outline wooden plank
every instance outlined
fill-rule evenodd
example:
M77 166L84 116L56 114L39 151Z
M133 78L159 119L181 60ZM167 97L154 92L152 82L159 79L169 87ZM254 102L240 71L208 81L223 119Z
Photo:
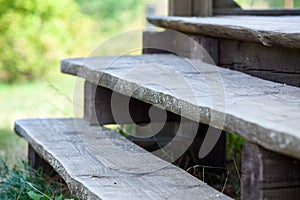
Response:
M199 43L208 54L211 57L206 61L204 58L203 62L208 62L206 63L212 64L211 60L213 61L215 65L219 65L219 40L215 38L208 37L202 36L198 36L192 35L194 36L189 36L193 39ZM190 48L190 55L194 55L195 54L195 50L197 51L192 45L192 48ZM186 58L190 58L197 59L199 60L200 59L194 56L190 56Z
M230 199L230 198L218 192L179 168L160 159L132 143L116 132L101 127L89 126L82 120L78 119L34 119L32 120L23 120L15 122L15 130L29 142L35 151L53 167L62 177L65 180L73 195L78 196L83 199L186 199L196 199L200 197L203 199Z
M255 9L245 9L245 10L238 8L214 8L214 10L213 14L216 15L247 15L266 16L281 16L285 15L289 16L294 15L300 15L300 9Z
M186 35L173 31L167 30L162 32L151 32L153 31L144 32L143 39L143 53L173 53L173 54L188 58L201 59L208 63L212 63L219 64L219 46L218 39L213 38L209 37L192 35ZM201 53L202 52L202 58L200 57ZM202 51L205 50L206 52Z
M168 13L169 11L169 16L192 16L193 12L192 10L192 6L193 0L169 0L169 8Z
M299 122L300 118L300 89L283 84L270 82L235 71L217 67L198 61L179 58L173 55L160 54L150 55L146 54L141 56L128 56L118 57L117 61L114 57L107 57L87 58L88 62L84 64L82 59L73 59L63 60L61 68L62 72L75 75L86 79L93 83L132 97L151 104L156 104L169 111L195 121L211 125L220 129L235 133L248 140L259 144L267 149L285 154L300 159L300 126ZM115 60L109 66L106 65L107 60ZM215 100L220 106L212 104ZM222 118L226 120L222 124ZM227 106L222 108L222 105Z
M200 34L213 37L241 40L242 41L256 42L268 46L281 46L291 48L300 48L300 16L294 16L268 17L260 16L220 16L200 18L192 17L175 17L169 16L165 17L159 16L149 16L148 21L157 26L191 34Z
M242 164L242 199L294 199L298 199L300 192L300 160L281 155L264 149L254 144L248 143L246 142L243 147Z
M213 0L193 0L193 4L192 6L193 12L193 16L202 16L200 17L212 16L213 14Z
M148 53L169 53L173 51L174 49L173 47L174 33L170 31L163 31L159 32L151 31L144 31L143 34L143 54Z
M269 47L259 44L224 39L219 41L220 46L219 50L220 60L220 66L227 67L234 70L238 70L260 78L262 78L273 81L300 87L300 49L293 49L281 47Z

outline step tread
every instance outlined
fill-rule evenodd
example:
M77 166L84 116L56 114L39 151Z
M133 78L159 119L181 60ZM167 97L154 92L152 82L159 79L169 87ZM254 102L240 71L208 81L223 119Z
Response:
M183 170L162 160L129 141L118 133L102 127L90 126L82 119L30 119L28 120L20 120L15 122L15 131L27 140L36 152L50 164L60 175L65 180L73 194L77 195L83 199L199 199L231 199L212 188L189 174Z

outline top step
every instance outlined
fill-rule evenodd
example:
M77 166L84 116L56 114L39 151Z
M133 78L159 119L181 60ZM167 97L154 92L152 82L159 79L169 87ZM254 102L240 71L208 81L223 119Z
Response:
M162 54L146 54L141 56L99 57L71 59L61 60L61 72L81 77L93 83L139 100L162 107L169 111L195 121L210 124L215 127L237 134L268 149L300 159L300 88L272 82L264 80L239 72L214 66L198 61L178 57L174 55Z
M147 18L149 22L157 26L191 34L200 34L215 37L240 40L243 41L256 42L261 43L267 46L281 46L291 48L300 48L300 16L225 16L203 17L186 17L164 16L148 16Z

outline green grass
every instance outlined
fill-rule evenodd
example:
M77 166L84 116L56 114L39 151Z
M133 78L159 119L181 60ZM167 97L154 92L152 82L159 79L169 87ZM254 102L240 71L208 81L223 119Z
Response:
M0 84L0 109L1 113L0 118L0 157L4 158L11 164L15 163L16 160L25 159L27 152L27 145L25 141L14 133L13 128L14 121L18 119L35 118L69 117L73 117L73 105L74 85L77 79L67 75L59 75L55 78L50 80L37 81L24 84L12 84L14 85L4 84ZM76 90L76 93L80 93L80 90ZM81 110L80 106L77 110Z
M36 170L29 167L26 162L22 162L17 165L13 167L9 167L4 160L0 159L0 199L11 200L17 199L18 200L25 200L29 199L36 200L47 200L51 199L56 200L65 200L71 196L65 184L62 180L55 177L50 177L44 176L42 169Z

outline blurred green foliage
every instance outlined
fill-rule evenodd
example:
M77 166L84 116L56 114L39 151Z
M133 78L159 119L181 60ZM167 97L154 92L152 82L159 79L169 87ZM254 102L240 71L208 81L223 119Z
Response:
M114 31L120 29L128 24L129 22L138 18L142 18L141 13L143 6L146 1L144 0L88 0L90 1L82 0L75 0L80 6L82 12L91 16L98 22L100 27L101 31L108 32Z
M0 64L0 82L14 82L34 79L43 77L54 67L59 65L59 59L66 55L76 54L76 44L88 31L92 29L92 25L93 21L80 13L77 4L71 0L66 0L62 1L56 0L47 1L31 0L0 0Z
M5 161L0 158L0 199L7 200L47 200L51 199L56 200L75 200L75 198L72 198L68 191L67 187L61 180L57 181L54 178L46 177L43 173L42 169L36 170L30 168L26 162L22 161L19 165L15 165L14 167L9 167Z
M124 0L120 1L116 0L92 0L88 1L80 0L53 0L49 1L31 0L0 0L0 81L9 83L26 81L46 77L53 72L58 73L60 59L73 56L86 56L101 36L101 34L110 33L116 31L125 26L139 14L141 14L141 6L144 2L140 0Z

